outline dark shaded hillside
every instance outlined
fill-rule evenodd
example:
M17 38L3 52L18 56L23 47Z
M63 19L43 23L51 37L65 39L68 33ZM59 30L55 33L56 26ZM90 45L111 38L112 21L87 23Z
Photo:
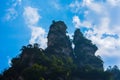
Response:
M50 28L48 35L48 47L44 50L41 48L39 48L39 44L35 43L37 44L32 45L30 44L26 46L23 46L21 50L21 54L16 57L12 59L12 63L10 68L9 69L4 71L0 76L0 80L112 80L112 75L110 71L104 71L103 66L103 62L100 57L96 57L95 54L97 48L90 40L86 39L80 31L79 29L76 30L73 37L75 38L71 41L67 35L66 34L67 30L66 32L67 27L63 21L56 21L58 22L53 22ZM75 47L73 50L72 46L72 43L74 43Z

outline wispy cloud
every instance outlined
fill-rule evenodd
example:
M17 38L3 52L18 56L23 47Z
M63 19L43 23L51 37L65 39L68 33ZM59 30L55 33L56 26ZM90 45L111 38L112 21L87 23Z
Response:
M8 8L6 12L7 14L5 16L5 20L10 21L8 20L13 20L18 16L17 11L13 8L9 8L9 10Z
M6 21L11 21L17 18L18 14L18 12L16 8L17 6L21 6L22 2L22 0L13 0L11 3L13 4L10 6L11 7L6 10L6 14L4 18Z
M34 43L39 43L40 45L40 47L45 48L46 48L47 44L46 33L44 29L42 27L38 26L37 27L38 22L41 17L38 12L38 10L39 9L35 8L29 6L24 8L24 13L23 13L25 21L26 21L26 23L31 30L31 40L30 38L29 43L33 44Z
M110 3L108 4L114 7L117 6L120 6L120 0L106 0L108 2L106 3Z
M82 3L77 0L76 0L68 6L71 8L72 12L77 13L78 13L79 10L80 12L81 6L83 4L80 4Z
M11 6L15 7L19 5L19 7L22 3L22 0L13 0L13 5Z
M73 16L73 23L77 28L81 28L84 27L89 29L84 33L85 35L85 36L93 41L93 43L97 44L97 45L99 49L96 54L99 55L101 55L103 57L115 57L120 58L120 53L119 55L120 49L120 22L119 24L120 18L119 19L120 15L120 8L119 10L120 6L119 7L120 3L120 0L113 0L99 1L99 2L95 0L89 0L77 1L77 0L73 2L69 5L72 11L74 10L72 9L76 10L75 15L77 12L77 15ZM83 17L85 18L80 18L81 15L85 15ZM112 35L116 35L118 37L116 37ZM89 28L92 28L92 30L90 29ZM107 36L108 35L110 36ZM120 59L119 60L120 62Z
M61 8L61 6L59 2L54 0L55 1L51 1L50 3L52 7L53 5L53 8L57 9L55 10L60 10Z
M79 17L75 15L74 17L73 15L73 21L72 22L76 28L85 27L90 28L91 27L91 23L87 21L83 21L83 23L79 18Z

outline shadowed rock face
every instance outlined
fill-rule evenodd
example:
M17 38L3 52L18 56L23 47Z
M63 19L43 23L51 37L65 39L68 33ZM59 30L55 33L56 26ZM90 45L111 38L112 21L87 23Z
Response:
M50 27L49 33L48 34L48 38L47 36L48 40L48 45L47 43L48 46L46 50L49 52L50 51L51 53L51 51L56 54L60 54L58 53L66 55L70 56L71 54L72 56L73 51L71 45L70 39L69 38L66 34L66 30L67 28L66 24L62 21L56 21L58 22L53 22L53 23Z
M55 41L56 43L58 42L54 40L59 40L65 38L66 36L66 30L67 28L65 24L63 23L65 22L59 21L58 22L54 22L50 27L49 33L48 34L48 38L47 36L48 40L48 47L51 46L55 45ZM57 39L58 38L60 39Z
M74 33L74 38L73 42L75 45L75 49L74 50L76 54L76 55L80 53L85 53L83 54L94 56L96 51L97 51L98 48L94 45L92 43L90 40L86 39L80 31L80 29L76 29L76 31Z
M86 39L80 31L80 29L76 29L76 31L74 33L74 37L73 42L75 46L74 51L76 58L76 62L77 62L79 66L84 66L89 65L93 67L94 68L103 69L103 67L102 60L98 57L95 56L95 52L96 52L98 48L93 44L92 43L90 40Z

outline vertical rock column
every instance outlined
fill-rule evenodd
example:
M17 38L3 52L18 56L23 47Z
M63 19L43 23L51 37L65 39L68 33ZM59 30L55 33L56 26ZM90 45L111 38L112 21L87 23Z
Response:
M73 50L71 46L71 42L68 36L66 35L66 31L67 27L63 21L56 21L58 22L53 22L51 26L50 25L50 29L47 37L48 39L48 41L47 46L48 44L47 50L46 48L47 53L54 54L59 54L60 55L61 54L69 56L72 56L73 54Z

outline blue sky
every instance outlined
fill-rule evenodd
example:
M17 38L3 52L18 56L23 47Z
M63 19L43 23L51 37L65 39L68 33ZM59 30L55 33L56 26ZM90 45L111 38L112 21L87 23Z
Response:
M106 67L110 65L112 66L116 64L120 67L120 16L120 0L0 0L0 51L0 71L2 71L9 66L10 66L10 61L13 57L17 56L20 52L21 46L26 45L30 43L34 43L37 42L42 46L40 47L45 48L46 46L47 39L46 38L49 28L49 27L52 22L52 20L57 20L55 21L61 20L65 22L68 27L67 32L68 30L70 36L73 35L74 31L76 28L80 28L83 33L88 39L92 40L93 43L96 44L99 49L96 53L96 55L100 55L102 58L104 62L104 66Z

